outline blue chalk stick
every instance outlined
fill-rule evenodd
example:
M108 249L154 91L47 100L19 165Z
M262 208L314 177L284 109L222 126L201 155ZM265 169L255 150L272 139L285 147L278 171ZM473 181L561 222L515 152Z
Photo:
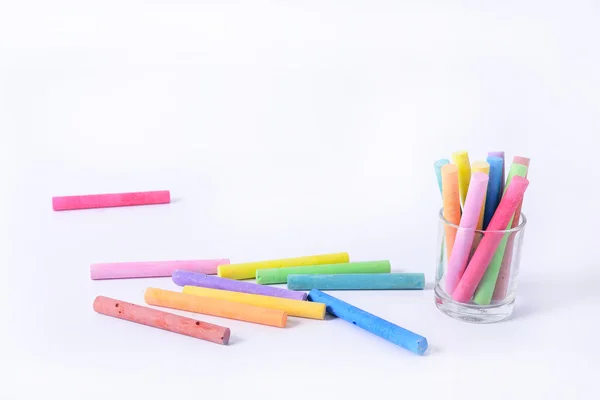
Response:
M487 157L487 161L490 165L489 176L484 211L483 230L487 229L487 227L492 218L501 199L503 192L502 193L503 181L503 159L499 157Z
M449 160L445 159L440 159L435 162L434 165L435 172L436 174L439 187L440 193L442 193L442 179L441 168L445 165L450 163Z
M287 278L287 283L288 289L295 290L309 290L313 289L330 290L397 290L424 289L425 277L423 273L381 273L377 274L365 273L358 273L356 274L332 274L318 275L290 274Z
M374 334L414 353L421 355L426 351L428 346L427 339L392 323L349 304L322 292L317 289L313 289L309 292L308 299L309 301L325 303L327 312Z

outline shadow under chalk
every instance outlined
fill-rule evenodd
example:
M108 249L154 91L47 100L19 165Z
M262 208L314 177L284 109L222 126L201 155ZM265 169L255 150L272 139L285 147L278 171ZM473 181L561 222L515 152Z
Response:
M228 345L230 346L233 345L237 345L245 340L236 335L231 335L229 339Z
M301 324L301 322L300 320L288 317L287 322L285 328L293 328Z

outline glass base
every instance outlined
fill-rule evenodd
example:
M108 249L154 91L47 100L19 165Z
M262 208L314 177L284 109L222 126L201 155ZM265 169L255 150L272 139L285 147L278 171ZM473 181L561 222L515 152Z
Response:
M465 322L476 323L492 323L501 321L509 317L512 313L514 309L515 297L509 298L502 302L495 304L483 306L475 304L467 304L459 303L453 300L437 285L434 290L435 294L435 303L438 309L443 313L451 317Z

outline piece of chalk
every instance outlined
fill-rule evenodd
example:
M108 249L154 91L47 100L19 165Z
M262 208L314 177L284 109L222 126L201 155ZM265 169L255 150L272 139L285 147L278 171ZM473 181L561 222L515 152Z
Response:
M506 174L505 173L506 170L505 165L506 165L505 158L505 152L503 151L491 151L489 152L488 153L488 157L497 157L501 159L502 161L501 183L500 188L500 193L503 193L505 190L505 186L504 182Z
M504 256L510 234L504 234L499 244L489 265L486 270L481 282L480 282L473 298L473 302L480 305L487 305L491 303L493 293ZM527 174L527 167L520 164L513 163L509 171L506 187L510 185L515 176L519 176L525 178ZM513 215L508 224L502 229L506 230L511 228L514 217Z
M456 165L452 164L448 164L442 167L443 193L442 192L443 202L443 215L448 224L459 226L461 214L458 179L458 169ZM457 230L455 226L447 225L445 227L445 237L447 253L447 258L449 261L450 258Z
M255 306L284 311L290 316L302 317L321 320L325 317L325 304L289 299L261 295L244 293L193 286L184 286L183 293L199 296L226 300Z
M173 282L180 286L194 286L231 291L277 297L303 301L307 299L306 293L276 287L260 285L259 284L207 275L185 271L175 271L172 276Z
M473 162L471 167L472 173L479 172L485 173L489 178L489 174L490 166L488 162L482 161ZM484 214L485 207L481 207L479 219L477 225L477 230L482 230L483 226L483 222ZM487 184L486 187L486 193L484 193L483 204L485 205L487 190Z
M225 300L198 296L155 288L148 288L145 293L145 300L147 304L175 309L209 315L238 320L277 327L285 327L287 320L287 314L283 311L254 306Z
M445 159L439 159L441 160L437 160L434 164L434 168L436 175L440 192L441 195L442 193L442 177L441 168L445 165L450 163L449 160Z
M503 191L503 160L498 157L488 157L487 161L490 166L489 173L489 179L486 197L486 200L484 212L483 229L486 230L501 199Z
M519 176L515 176L506 191L481 241L456 288L452 294L452 298L456 301L464 303L468 302L473 295L476 289L493 257L502 239L504 230L508 224L524 194L529 183L527 179Z
M222 266L218 268L218 276L233 279L251 279L255 278L257 269L279 268L286 267L312 265L326 264L345 263L349 262L349 258L348 253L344 252L343 253L327 254L292 258L273 260L254 262L233 264Z
M460 228L457 232L451 256L448 262L448 267L445 282L445 289L448 294L452 293L461 278L466 267L472 246L479 217L487 187L489 176L482 172L475 172L472 176L462 216L460 222Z
M170 193L167 189L162 191L135 192L127 193L95 194L93 195L67 196L60 196L52 198L53 211L59 211L98 208L118 207L144 205L161 204L170 203Z
M457 166L458 170L458 180L460 197L461 205L465 203L471 177L471 167L469 159L468 152L464 151L460 151L452 153L452 159L453 163Z
M379 261L356 262L350 263L319 265L281 268L261 269L256 271L256 282L263 285L286 283L288 274L341 274L364 273L391 273L391 266L389 260L381 260Z
M428 344L426 338L405 329L336 298L322 292L317 289L312 289L309 294L308 299L316 302L325 303L327 312L359 327L382 338L408 350L421 356L427 350Z
M423 290L425 283L425 277L423 273L376 273L374 274L344 274L308 275L290 274L287 278L287 283L288 289L301 290L309 290L313 289L330 290Z
M93 309L98 313L130 321L149 326L173 332L209 341L220 344L227 345L230 337L230 329L228 328L154 309L102 296L97 296L93 304Z
M216 274L218 265L229 264L229 259L213 259L211 260L187 260L165 261L135 262L100 263L90 264L90 275L92 280L109 279L135 278L158 277L170 277L177 270L183 270L207 274Z
M515 234L514 233L509 236L504 256L501 265L492 299L498 302L504 300L507 294L510 277L510 270L512 263L512 259L514 247ZM527 173L525 176L527 179L529 169L530 159L525 157L515 156L513 159L513 163L523 165L527 167ZM519 225L521 218L521 211L523 203L523 199L516 210L511 227L515 228Z

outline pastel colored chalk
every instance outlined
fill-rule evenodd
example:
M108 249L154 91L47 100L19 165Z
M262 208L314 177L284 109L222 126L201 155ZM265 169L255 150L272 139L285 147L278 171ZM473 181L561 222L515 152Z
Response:
M491 303L494 290L506 249L506 248L510 234L504 234L500 243L489 265L486 270L484 275L474 295L473 302L480 305L487 305ZM506 187L508 187L516 175L525 178L527 174L527 167L520 164L513 163L509 171ZM509 223L502 230L510 229L512 226L512 222L515 216L511 216Z
M509 236L504 257L503 258L492 299L497 302L504 300L507 294L510 277L510 269L512 264L512 260L514 245L515 234L514 233ZM516 210L511 226L514 230L519 224L521 219L521 212L523 201L522 200ZM529 169L530 159L525 157L515 156L513 159L513 163L523 165L527 167L527 173L525 176L527 179Z
M135 192L123 193L99 194L88 195L66 196L52 197L53 210L58 211L99 208L119 207L145 205L164 204L170 203L170 193L167 189L160 191Z
M490 166L488 162L482 161L473 162L471 167L472 173L479 172L485 173L489 178L489 174ZM480 215L478 221L477 226L477 230L482 230L483 226L483 222L484 214L485 207L481 207ZM485 205L486 197L487 193L487 189L485 194L484 192L483 205ZM487 188L487 184L486 187Z
M448 224L451 224L457 226L459 225L461 216L461 210L459 193L458 174L458 169L456 165L452 164L447 164L442 167L442 187L443 191L442 195L443 201L443 215L447 223L445 227L445 237L447 253L447 258L450 259L451 254L455 239L457 228Z
M154 309L102 296L97 296L93 304L93 309L98 313L117 318L165 330L200 339L220 344L227 345L230 338L230 329L228 328Z
M145 300L147 304L197 313L250 322L277 327L285 327L287 320L287 315L284 311L265 308L219 299L198 296L155 288L148 288L145 293Z
M503 231L508 225L514 213L526 190L529 183L527 179L519 176L515 176L508 187L479 245L469 263L462 277L452 295L452 297L455 301L465 303L469 301L473 295L494 255L503 237Z
M277 297L303 301L307 299L307 293L270 286L266 286L248 282L223 278L186 271L175 271L172 276L173 282L180 286L194 286L238 292L262 295L267 296Z
M229 264L229 259L211 259L207 260L187 260L165 261L133 262L101 263L91 264L90 269L91 280L107 279L140 278L155 277L170 277L177 270L183 270L207 274L216 274L218 265Z
M423 273L377 273L373 274L344 274L308 275L290 274L287 278L287 283L288 289L301 290L309 290L313 289L326 290L420 290L424 289L425 281L425 277Z
M465 203L471 177L471 168L469 159L468 152L464 151L459 151L452 154L453 163L457 166L458 170L458 180L460 197L461 205Z
M472 174L468 192L462 216L455 240L453 249L448 263L448 267L445 282L445 289L447 293L452 293L462 276L466 267L472 246L479 218L480 212L483 206L483 202L486 191L489 177L483 172L476 172Z
M506 175L505 172L506 171L505 164L506 166L505 157L505 152L503 151L492 151L488 152L488 157L498 157L502 159L502 171L501 180L500 193L502 193L505 191L505 187L504 180Z
M490 222L501 199L503 191L503 160L498 157L488 157L487 161L490 166L489 173L489 179L486 197L486 200L484 212L483 229L486 230Z
M325 305L321 303L287 299L254 294L243 293L216 289L212 289L193 286L184 286L183 293L210 298L222 299L234 302L283 311L292 316L323 320L325 315Z
M442 193L442 177L441 168L445 165L450 163L449 160L445 159L439 159L441 160L437 160L434 164L434 168L436 175L440 192L441 195Z
M281 268L286 267L312 265L344 263L349 262L349 257L347 252L342 253L326 254L274 260L273 260L225 265L218 268L218 277L234 279L251 279L255 278L257 269Z
M422 356L429 346L426 338L376 316L332 296L324 293L317 289L312 289L309 293L308 300L318 302L325 303L327 312L401 347Z
M391 266L389 260L380 260L378 261L356 262L351 263L319 265L295 267L264 269L257 270L256 275L256 282L263 285L286 283L288 275L293 274L341 274L364 273L391 273Z

